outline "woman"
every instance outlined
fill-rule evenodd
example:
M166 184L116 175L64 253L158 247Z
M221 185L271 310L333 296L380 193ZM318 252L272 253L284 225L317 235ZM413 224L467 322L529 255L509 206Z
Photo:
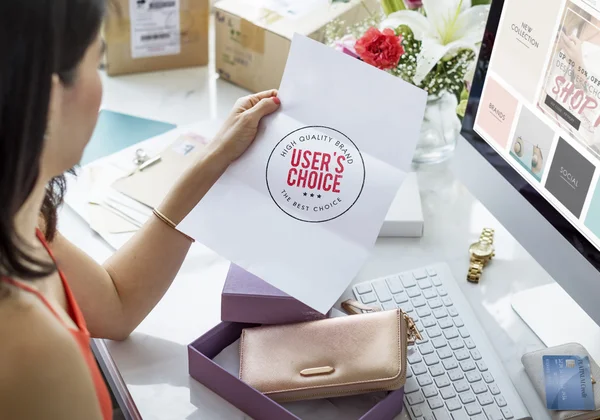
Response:
M77 164L94 128L101 99L101 84L97 70L103 51L99 30L106 5L104 0L19 0L0 3L0 320L0 419L110 419L112 415L109 395L89 350L89 335L118 340L125 339L144 318L167 290L184 260L191 241L168 224L178 223L199 201L232 161L241 155L254 139L261 118L275 111L280 103L274 90L240 99L205 155L192 166L159 206L158 211L126 245L100 266L56 232L56 208L60 203L63 184L59 175Z

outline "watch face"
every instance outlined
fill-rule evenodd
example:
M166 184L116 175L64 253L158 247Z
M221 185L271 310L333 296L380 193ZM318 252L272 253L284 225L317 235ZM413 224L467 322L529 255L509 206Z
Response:
M490 257L493 253L494 249L492 244L487 242L478 242L471 245L470 250L471 254L475 256L485 258Z

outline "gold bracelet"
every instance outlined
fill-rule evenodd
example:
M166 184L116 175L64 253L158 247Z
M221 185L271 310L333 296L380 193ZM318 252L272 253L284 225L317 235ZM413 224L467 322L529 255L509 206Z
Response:
M176 227L177 225L168 218L161 212L158 209L154 208L153 213L157 218L170 227L185 237L193 243L195 240L191 237L178 230Z

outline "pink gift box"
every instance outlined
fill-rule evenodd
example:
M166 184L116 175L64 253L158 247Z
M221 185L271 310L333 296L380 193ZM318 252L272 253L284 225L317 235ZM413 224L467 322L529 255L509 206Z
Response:
M240 322L259 324L282 324L300 322L326 318L326 316L318 312L236 265L231 263L222 292L221 305L221 321Z
M215 363L212 359L241 336L242 329L257 326L253 324L249 324L222 322L192 343L188 345L189 372L192 377L248 415L257 420L301 420L282 406L240 380ZM401 413L403 406L403 388L390 393L360 418L362 420L391 420Z

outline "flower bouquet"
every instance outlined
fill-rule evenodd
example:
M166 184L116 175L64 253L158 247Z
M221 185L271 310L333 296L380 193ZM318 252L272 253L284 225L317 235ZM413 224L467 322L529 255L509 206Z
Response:
M420 163L442 161L450 155L454 149L461 124L460 119L464 114L470 86L489 10L489 0L380 0L380 10L370 13L370 17L364 21L349 27L340 22L334 22L328 27L325 42L339 50L389 73L423 89L428 93L428 102L419 143L413 161Z

